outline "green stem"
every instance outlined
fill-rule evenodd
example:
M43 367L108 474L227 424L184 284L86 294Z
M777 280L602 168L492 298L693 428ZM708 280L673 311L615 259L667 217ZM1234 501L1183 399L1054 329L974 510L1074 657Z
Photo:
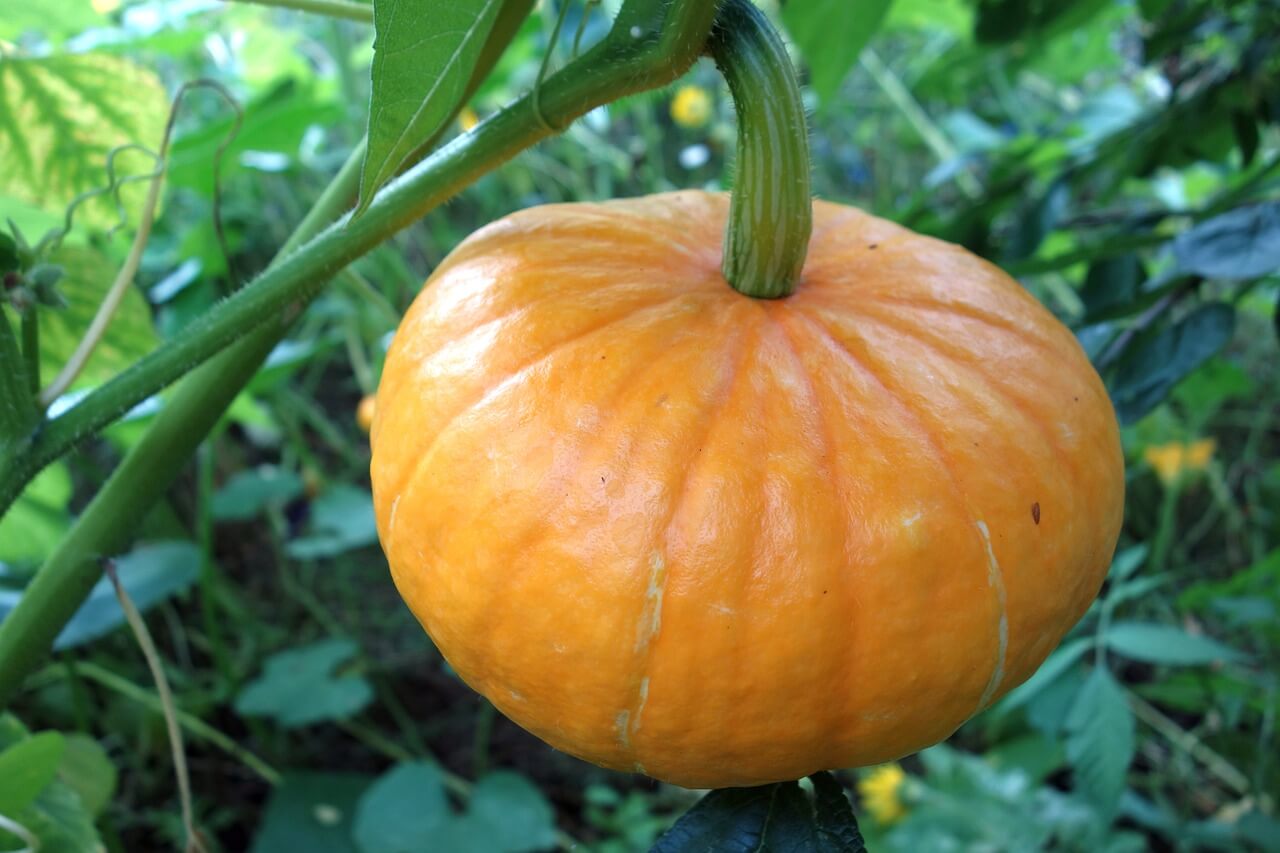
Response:
M39 395L40 385L39 327L37 313L37 307L34 303L27 306L23 312L21 320L22 352L25 364L28 383L33 399Z
M731 208L724 242L723 275L736 290L754 298L782 298L793 292L800 278L812 229L812 203L810 191L810 163L804 110L796 74L781 39L762 12L747 0L728 0L719 11L708 49L729 85L738 115L737 153Z
M259 5L289 9L371 24L373 20L373 9L370 3L351 2L353 0L237 0L237 1Z
M4 706L25 677L46 655L58 632L83 601L100 573L98 558L121 551L129 543L133 522L161 495L240 389L245 385L316 288L315 278L329 278L348 262L421 217L472 181L549 135L527 95L470 132L450 142L386 187L357 222L339 221L244 289L271 289L271 300L291 307L271 314L259 327L185 379L141 442L131 451L29 585L17 606L0 624L0 707ZM701 0L627 0L610 32L600 44L543 83L540 102L542 115L560 128L599 105L670 82L688 69L701 51L711 27L716 7ZM354 194L360 163L357 150L281 254L306 239L307 231L332 217ZM0 507L9 505L14 478L0 462ZM92 412L118 407L127 400L117 395L101 398L111 386L104 386ZM77 434L64 425L61 441ZM90 404L91 396L64 418Z
M28 430L35 419L34 396L30 391L27 366L16 340L6 312L0 306L0 470L21 458L21 442L18 438ZM8 503L0 499L0 514Z

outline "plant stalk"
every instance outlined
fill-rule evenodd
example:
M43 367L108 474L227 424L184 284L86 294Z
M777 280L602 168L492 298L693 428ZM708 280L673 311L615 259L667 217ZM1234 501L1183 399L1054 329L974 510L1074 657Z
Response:
M707 48L728 83L738 115L737 151L731 205L724 243L722 272L737 291L756 298L779 298L792 294L800 278L812 230L809 147L804 110L796 73L781 39L764 14L748 0L728 0L720 10Z

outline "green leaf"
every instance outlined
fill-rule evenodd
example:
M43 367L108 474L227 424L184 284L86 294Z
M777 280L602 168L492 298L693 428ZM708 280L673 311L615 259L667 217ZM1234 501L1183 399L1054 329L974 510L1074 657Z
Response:
M1149 553L1149 546L1144 542L1124 549L1115 553L1108 574L1108 580L1116 582L1125 580L1135 573L1145 562Z
M1112 317L1116 311L1133 303L1137 299L1139 286L1146 276L1136 253L1126 253L1115 257L1099 260L1090 265L1080 296L1086 307L1085 323L1090 323Z
M782 7L782 20L788 32L798 47L810 71L811 85L821 101L826 102L835 96L842 82L857 60L862 50L884 21L893 0L867 0L851 8L846 0L792 0Z
M72 492L71 476L64 462L58 461L39 473L9 510L0 517L0 561L12 564L38 564L50 554L70 525L70 516L66 508ZM6 611L4 593L0 590L0 616Z
M819 781L814 779L817 803L811 802L797 782L785 782L750 788L732 788L711 791L681 818L653 847L651 853L689 853L695 851L773 851L792 853L858 853L865 849L851 809L836 803L835 796L844 797L835 779Z
M251 519L270 506L281 506L297 497L303 490L301 478L293 472L270 466L261 466L254 469L237 472L214 495L212 505L213 516L220 521L242 521Z
M1113 814L1124 788L1127 772L1135 751L1135 722L1124 691L1107 669L1100 667L1094 669L1077 695L1066 720L1067 738L1066 744L1067 758L1074 771L1076 787L1104 814Z
M358 212L366 208L379 188L392 178L411 153L426 142L438 131L459 105L493 24L503 4L502 0L455 0L449 3L433 3L428 0L374 0L375 53L372 68L372 88L368 135L368 147L362 172Z
M53 253L50 260L64 269L57 288L67 303L64 309L39 310L40 357L43 371L49 378L66 363L89 327L116 274L115 265L93 248L67 246ZM150 307L140 289L130 286L99 343L72 388L90 387L109 379L155 349L159 341L154 329Z
M364 709L372 700L372 688L364 677L356 675L337 675L335 670L355 656L359 647L348 639L330 639L278 653L267 659L262 675L244 688L235 701L235 709L246 716L269 716L288 729L325 721L349 718Z
M164 542L139 546L114 562L117 576L137 609L143 612L190 587L198 577L201 555L197 546L188 542ZM101 637L124 624L125 618L110 580L104 577L95 584L89 596L58 636L54 648L60 650L73 648Z
M495 772L480 779L472 790L466 812L459 814L450 807L445 790L443 773L434 763L414 762L395 766L370 787L359 803L354 834L360 853L413 853L420 850L467 850L476 853L523 853L555 847L556 840L553 808L526 778L511 772Z
M374 782L360 799L355 817L354 837L360 853L410 853L433 848L438 842L438 838L452 818L445 791L443 774L437 765L426 762L400 763Z
M556 844L555 821L554 810L537 788L525 777L513 772L499 771L484 776L474 787L469 800L466 821L472 838L484 838L495 853L516 853L553 848Z
M108 186L106 158L112 148L129 143L139 143L154 151L159 149L168 108L164 88L154 73L118 56L87 53L31 58L4 58L0 63L0 164L0 192L49 210L63 210L75 196L89 189ZM94 228L110 227L119 220L113 201L100 196L77 208L76 221ZM137 152L130 152L117 159L118 174L146 174L154 169L154 160ZM139 182L122 191L127 210L138 208L145 194L145 187Z
M286 549L289 555L298 559L313 559L332 556L377 542L377 530L371 495L368 491L341 484L325 492L313 505L308 535L289 543Z
M272 791L250 853L278 853L282 851L305 851L309 853L357 853L352 833L358 800L372 782L372 777L347 773L288 773Z
M81 853L103 849L92 818L77 793L65 784L56 780L45 788L29 807L12 816L40 840L39 853ZM3 849L14 849L7 846Z
M1176 626L1141 622L1120 622L1110 625L1104 637L1108 648L1126 657L1150 663L1176 665L1200 665L1223 661L1238 661L1245 657L1242 653L1211 638L1191 634Z
M117 782L117 771L103 747L91 736L76 733L65 736L65 749L58 770L58 778L77 794L90 815L96 817L110 800L115 791Z
M1023 705L1056 680L1086 654L1093 646L1093 639L1087 637L1077 639L1064 644L1053 652L1029 679L1008 693L995 708L997 714L1006 714Z
M65 747L64 737L54 730L36 734L11 746L0 754L0 815L16 815L33 803L41 792L55 780Z
M1182 233L1174 241L1174 255L1181 270L1208 278L1229 279L1249 279L1264 276L1280 268L1280 200L1236 209L1202 222Z
M1235 325L1235 311L1229 304L1212 303L1203 306L1181 320L1142 337L1124 350L1112 381L1111 394L1120 420L1126 424L1135 422L1165 399L1176 384L1223 348L1233 336Z

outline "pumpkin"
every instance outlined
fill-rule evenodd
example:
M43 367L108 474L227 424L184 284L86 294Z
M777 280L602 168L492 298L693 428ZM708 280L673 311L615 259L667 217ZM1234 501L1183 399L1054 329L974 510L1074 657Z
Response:
M824 768L877 764L934 744L1030 676L1087 608L1103 581L1122 521L1123 467L1117 425L1105 388L1071 333L1006 274L966 251L844 206L816 201L811 245L796 292L782 300L756 300L731 289L719 271L728 197L697 191L594 204L549 205L516 213L473 234L446 259L407 313L390 347L377 398L371 473L379 533L398 591L456 672L512 720L561 750L597 764L702 789L793 779Z

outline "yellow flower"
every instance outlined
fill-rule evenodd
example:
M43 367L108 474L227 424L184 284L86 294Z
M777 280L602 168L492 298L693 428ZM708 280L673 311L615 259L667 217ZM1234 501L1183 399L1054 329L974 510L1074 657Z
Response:
M902 788L906 780L906 774L898 764L887 764L873 769L861 777L857 783L858 792L863 806L876 822L882 825L889 825L903 818L908 811L901 798Z
M1186 471L1205 471L1212 460L1216 447L1215 439L1207 438L1188 443L1172 442L1147 447L1143 453L1143 458L1165 485L1172 485Z
M122 4L122 0L91 0L91 5L94 11L102 15L106 15L118 9Z
M670 114L676 124L689 129L697 129L707 124L712 115L712 102L710 94L704 89L695 85L684 85L677 91L671 103Z
M460 127L463 132L468 132L478 125L480 119L476 112L470 106L464 106L458 114L457 120Z

